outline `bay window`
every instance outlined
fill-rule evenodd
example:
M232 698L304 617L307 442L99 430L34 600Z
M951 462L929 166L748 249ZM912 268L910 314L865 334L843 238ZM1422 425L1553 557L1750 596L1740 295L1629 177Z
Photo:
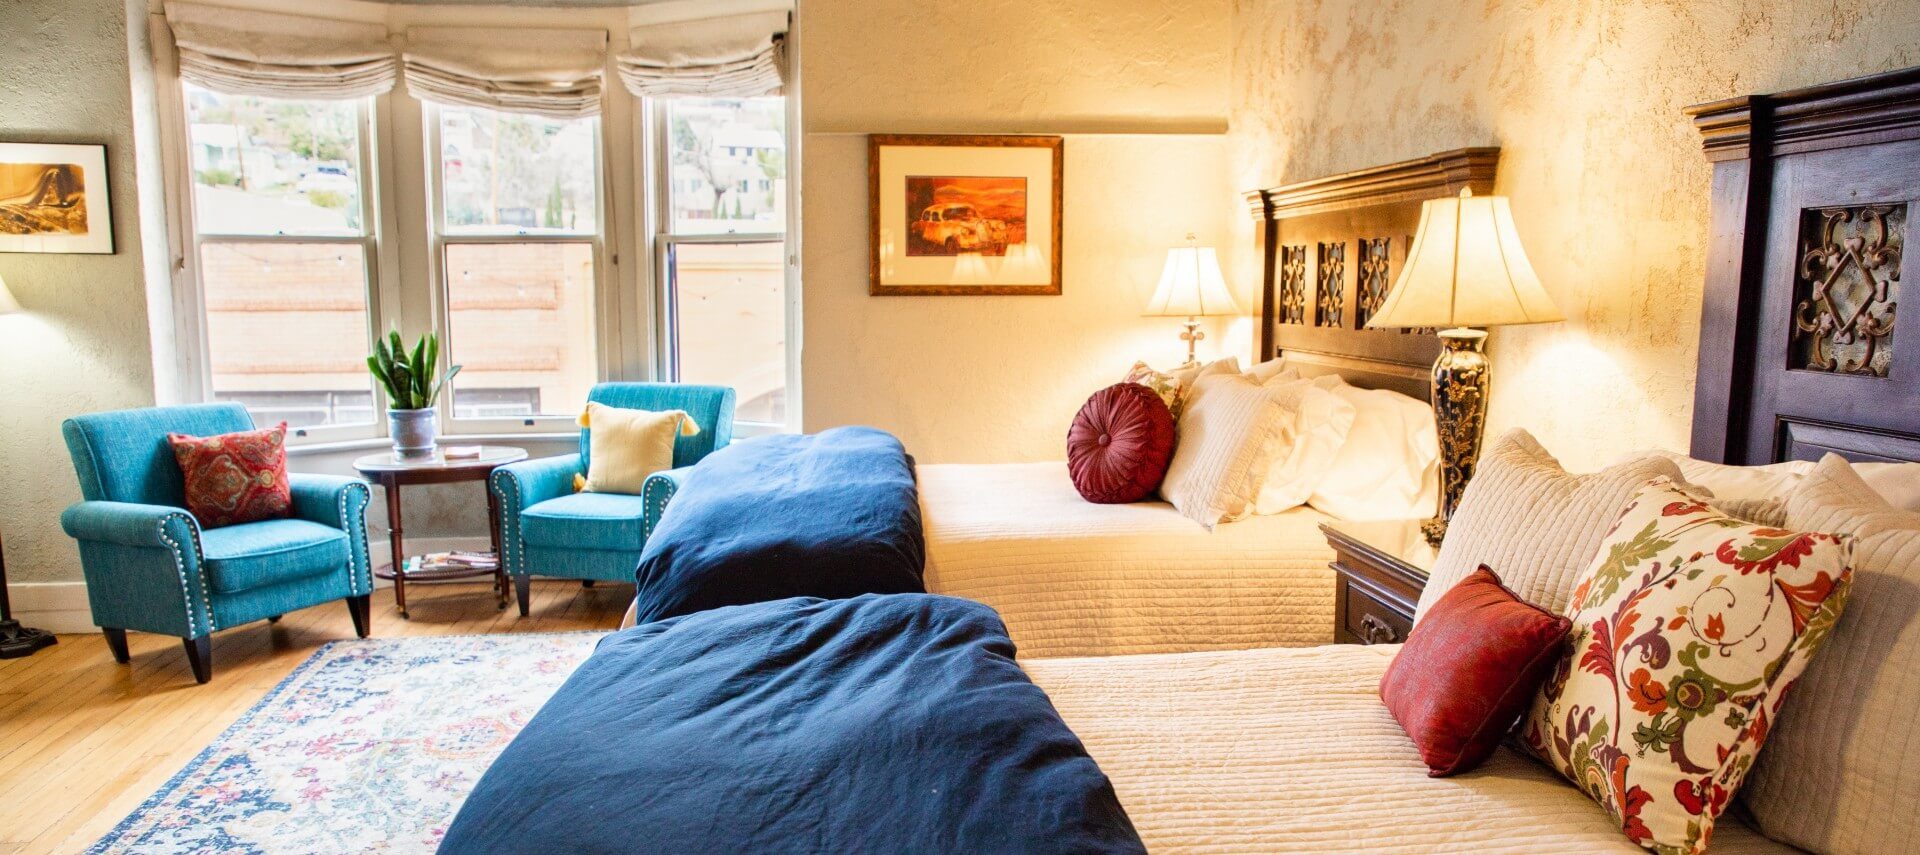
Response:
M177 292L172 337L186 399L240 401L263 426L287 421L292 443L372 440L386 433L386 401L365 370L373 339L395 328L408 340L432 330L442 336L442 364L463 366L438 403L443 437L570 432L592 384L606 379L727 384L738 391L737 419L749 434L795 424L788 251L788 103L781 92L785 10L680 20L687 10L645 21L625 10L581 12L512 11L510 25L471 26L452 10L395 9L385 22L282 15L253 0L241 24L225 8L180 0L154 13L161 107ZM278 46L263 56L260 38Z

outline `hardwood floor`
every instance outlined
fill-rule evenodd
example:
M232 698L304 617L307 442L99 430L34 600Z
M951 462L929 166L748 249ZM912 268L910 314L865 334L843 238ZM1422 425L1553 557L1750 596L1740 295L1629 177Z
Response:
M61 635L58 644L31 657L0 661L0 854L80 852L136 807L323 643L355 637L345 601L289 613L278 624L255 623L213 636L213 680L204 686L194 683L180 639L129 632L130 665L115 664L102 634ZM389 589L376 590L373 601L373 637L615 629L633 596L632 586L602 584L589 589L569 580L534 581L530 616L520 619L516 609L497 610L484 582L409 586L410 620L399 618Z

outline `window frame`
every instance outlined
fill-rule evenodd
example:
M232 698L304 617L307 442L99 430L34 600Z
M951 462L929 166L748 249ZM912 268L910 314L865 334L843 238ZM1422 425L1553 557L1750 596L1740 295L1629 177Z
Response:
M594 267L589 297L593 310L593 351L595 368L593 383L606 382L611 372L609 349L617 344L606 341L608 312L614 311L607 235L614 218L608 191L608 163L605 152L608 121L605 110L591 117L594 123L593 141L595 230L591 233L449 234L446 226L440 104L419 100L426 146L423 157L428 211L427 236L427 261L432 303L432 327L439 334L448 365L458 360L459 350L452 331L447 251L451 245L584 244L590 246ZM576 430L577 414L549 414L529 416L455 418L453 402L459 391L451 387L436 404L441 433L448 436L567 433Z
M180 167L175 171L183 189L177 215L183 226L182 254L176 266L187 295L177 326L192 339L197 358L184 367L190 381L189 399L216 402L202 249L208 244L318 244L361 246L366 324L364 346L371 353L374 332L384 314L381 302L382 234L384 229L379 184L373 177L380 172L375 135L384 130L373 98L339 99L354 104L356 114L359 199L362 227L359 234L258 234L201 232L192 162L192 114L188 82L176 81L174 105L178 110L178 133L170 135L178 147ZM364 378L373 401L373 420L360 424L289 427L287 439L289 446L371 439L389 434L382 393L369 372Z
M787 145L787 177L789 192L783 218L785 229L773 232L675 233L673 218L673 182L670 114L671 98L646 98L640 109L646 120L646 146L650 154L645 175L654 227L648 244L652 255L653 362L656 381L680 383L674 260L678 246L685 244L721 245L755 243L780 243L783 248L783 320L785 327L785 419L781 422L734 421L734 436L743 437L800 431L798 309L792 259L793 245L791 237L797 209L794 177L796 170L793 94L782 95L784 115L783 136Z

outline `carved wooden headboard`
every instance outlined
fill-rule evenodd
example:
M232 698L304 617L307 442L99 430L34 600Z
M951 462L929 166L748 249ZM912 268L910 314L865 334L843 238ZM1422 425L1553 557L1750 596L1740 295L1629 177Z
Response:
M1920 68L1780 93L1731 99L1689 108L1714 165L1710 230L1691 454L1702 459L1747 464L1816 459L1830 450L1856 460L1920 460L1920 324L1896 325L1908 229L1920 210Z
M1364 327L1371 313L1377 311L1405 258L1425 200L1457 194L1464 187L1483 195L1491 192L1499 152L1498 148L1468 148L1249 193L1245 196L1260 227L1257 233L1263 264L1259 329L1259 359L1284 355L1306 374L1337 372L1356 385L1394 390L1425 401L1429 398L1429 372L1440 346L1432 330L1369 330Z

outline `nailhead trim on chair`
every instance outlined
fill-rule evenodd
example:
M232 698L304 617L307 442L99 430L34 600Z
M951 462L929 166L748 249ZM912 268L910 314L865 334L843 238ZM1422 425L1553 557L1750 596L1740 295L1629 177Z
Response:
M158 522L158 537L169 547L181 585L184 607L188 624L189 637L199 637L192 609L190 588L184 566L185 555L181 545L168 536L166 530L167 523L175 519L184 520L193 534L196 554L201 554L197 528L189 515L180 513L163 515ZM214 615L206 595L205 582L203 577L200 594L208 618L207 635L216 630Z
M649 540L665 508L677 490L677 483L669 479L662 479L666 485L658 499L658 503L647 516L646 523L643 533L643 542Z
M366 575L363 577L356 559L355 541L353 537L352 520L347 509L349 497L356 492L362 496L360 524L363 536L358 540L364 543L364 510L370 502L370 490L365 483L353 483L339 493L339 519L349 535L349 560L350 590L354 596L371 595L372 585L370 559ZM365 585L364 591L361 586L364 577Z
M505 469L495 469L490 476L499 500L498 504L502 518L500 522L502 560L509 574L521 576L528 575L513 558L514 548L518 541L519 513L522 509L518 481ZM508 500L509 484L512 488L511 504Z

